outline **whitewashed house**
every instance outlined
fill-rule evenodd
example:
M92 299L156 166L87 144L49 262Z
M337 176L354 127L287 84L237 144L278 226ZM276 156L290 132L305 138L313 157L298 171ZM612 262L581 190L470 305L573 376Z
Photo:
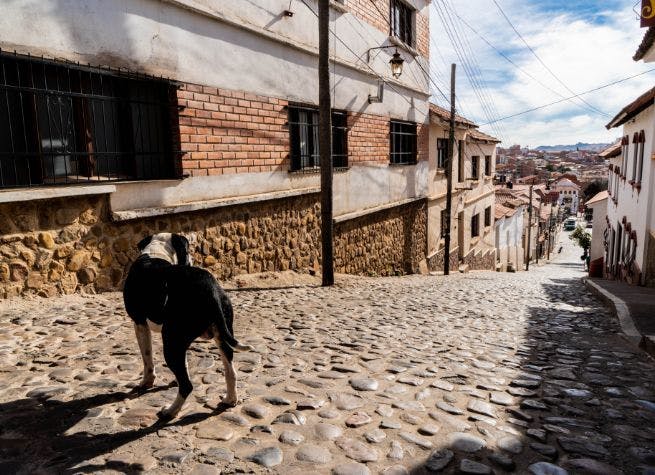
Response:
M608 277L635 284L655 286L655 131L655 88L652 88L622 109L607 126L608 129L622 127L622 154L612 158L609 166L607 220L609 230L606 243L605 270Z

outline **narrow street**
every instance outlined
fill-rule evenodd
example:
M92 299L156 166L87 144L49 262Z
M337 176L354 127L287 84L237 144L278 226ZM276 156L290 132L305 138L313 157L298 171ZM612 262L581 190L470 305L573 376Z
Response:
M333 473L337 474L394 473L539 473L543 474L570 473L638 473L655 463L655 363L622 339L615 319L584 287L581 253L562 232L563 250L550 265L531 264L529 272L456 274L449 277L413 276L390 278L338 277L335 288L306 287L230 291L236 314L235 334L257 351L236 354L241 405L220 414L214 411L225 388L221 363L212 343L195 342L188 361L195 388L179 418L166 425L156 425L156 412L175 397L176 389L166 386L173 376L163 365L159 335L155 337L158 387L141 397L130 397L127 385L138 380L142 369L136 341L119 293L1 302L0 473L125 473L143 470L159 473Z

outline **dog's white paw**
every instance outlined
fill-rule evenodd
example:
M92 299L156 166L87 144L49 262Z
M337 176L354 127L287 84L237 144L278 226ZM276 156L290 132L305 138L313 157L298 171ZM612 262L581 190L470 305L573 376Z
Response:
M233 396L228 397L227 395L222 397L221 402L222 405L230 406L231 407L235 407L238 403L238 399L237 395Z
M137 390L144 390L152 388L154 385L155 377L154 375L152 376L144 376L139 384L135 386L136 391Z

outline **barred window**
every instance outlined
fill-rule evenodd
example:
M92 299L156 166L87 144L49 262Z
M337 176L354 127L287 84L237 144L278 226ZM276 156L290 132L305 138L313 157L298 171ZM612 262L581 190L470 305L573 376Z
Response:
M491 208L490 206L486 208L485 207L484 216L484 226L486 227L491 226Z
M637 170L637 174L635 179L637 183L641 183L643 170L644 155L645 139L645 133L642 129L639 134L639 152Z
M445 169L447 165L448 151L448 139L437 139L437 168L441 169Z
M441 222L441 235L442 239L446 235L449 228L449 225L446 214L446 210L444 209L445 210L441 210L440 216Z
M491 176L491 156L485 156L485 172L484 172L486 176Z
M179 154L173 148L173 124L175 97L175 86L168 81L35 58L0 53L0 188L74 184L109 181L159 179L179 177L179 169L176 165Z
M479 177L479 156L472 156L471 159L471 178L476 181Z
M458 144L458 182L463 182L465 178L464 168L465 162L465 142L461 139Z
M291 151L291 171L315 170L320 168L319 142L319 113L317 107L289 106L289 124ZM332 127L332 151L333 167L338 168L344 168L348 166L347 134L347 113L343 111L332 111L331 115Z
M471 219L471 237L475 237L479 236L479 213L474 215L473 215Z
M393 164L415 164L417 161L417 125L413 122L405 122L390 120L390 162Z
M407 4L400 0L391 0L390 9L390 19L391 35L396 37L403 41L406 45L414 46L414 38L413 9Z

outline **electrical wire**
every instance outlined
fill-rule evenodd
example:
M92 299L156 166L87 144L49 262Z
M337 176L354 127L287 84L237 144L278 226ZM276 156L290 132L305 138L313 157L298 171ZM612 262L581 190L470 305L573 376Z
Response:
M564 95L553 89L528 72L495 46L486 38L461 17L457 12L453 10L453 14L467 27L497 53L516 68L519 71L549 91L561 98L565 97ZM585 110L590 110L587 108L571 99L571 102L577 106L582 108Z
M571 89L548 67L534 50L527 42L519 32L507 16L504 11L496 0L492 0L502 15L513 30L526 46L528 49L549 73L570 93L576 95L571 97L577 97L576 93ZM609 116L610 115L598 109L583 99L581 97L580 100L582 102L592 110L596 112L605 116Z
M466 49L462 40L457 33L457 28L444 6L442 10L441 2L436 2L432 4L441 21L445 31L451 43L469 81L471 87L479 102L484 115L488 123L492 123L493 118L498 117L498 112L494 113L484 93L484 87L477 78L476 68L471 63L467 56ZM498 126L494 124L492 127L495 135L502 139L503 134Z
M546 104L517 113L497 119L493 122L505 121L504 120L529 113L538 110L578 97L621 83L646 74L655 71L655 67L637 74L614 81L592 89ZM482 126L489 125L490 123L482 124Z

